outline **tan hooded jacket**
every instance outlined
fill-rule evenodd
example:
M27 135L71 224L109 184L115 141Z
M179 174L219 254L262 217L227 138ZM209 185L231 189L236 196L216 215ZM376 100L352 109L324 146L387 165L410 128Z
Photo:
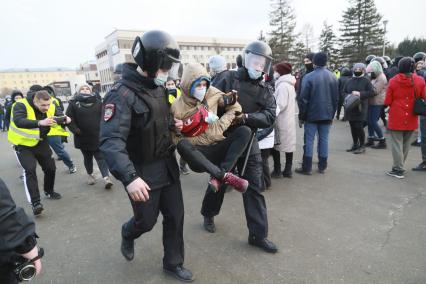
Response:
M174 117L184 121L196 112L203 105L198 100L189 96L192 83L202 76L210 77L209 76L206 70L202 65L197 63L198 64L189 64L184 67L181 84L182 95L175 100L171 107L171 111ZM183 138L187 139L192 145L211 145L224 139L223 133L228 129L235 117L235 111L241 111L242 109L238 102L235 104L227 107L225 113L214 123L208 126L207 130L201 135L194 137L177 137L173 132L173 140L176 144ZM208 111L217 114L218 105L224 94L224 93L212 86L210 86L207 91L205 98L208 106Z

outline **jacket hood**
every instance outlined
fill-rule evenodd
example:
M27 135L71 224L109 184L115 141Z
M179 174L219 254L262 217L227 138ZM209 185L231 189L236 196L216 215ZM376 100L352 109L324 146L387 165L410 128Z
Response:
M210 77L206 70L201 64L197 63L192 63L194 64L189 64L185 66L183 72L181 80L181 88L183 95L190 99L195 100L194 98L190 97L190 92L192 85L196 80L202 78L200 77L204 77L210 79Z
M288 74L280 76L276 81L275 84L276 88L279 84L284 82L289 84L293 86L296 84L296 79L293 75L289 74Z
M13 93L11 95L11 101L14 102L15 102L15 97L19 95L23 97L21 98L24 98L24 94L23 96L22 92L18 91L13 91Z
M377 61L373 61L367 66L366 71L368 73L374 72L377 76L384 72L383 71L381 64Z
M393 77L392 80L395 80L395 83L396 81L398 85L408 88L412 88L413 84L413 80L416 81L416 80L415 76L411 75L412 76L408 76L404 74L400 73Z

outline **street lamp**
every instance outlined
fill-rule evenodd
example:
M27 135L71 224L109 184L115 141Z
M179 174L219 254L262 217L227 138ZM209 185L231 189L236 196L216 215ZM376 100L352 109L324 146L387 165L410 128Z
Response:
M386 27L388 23L388 20L384 20L383 23L384 27L384 31L383 46L383 56L385 56L385 52L386 36Z

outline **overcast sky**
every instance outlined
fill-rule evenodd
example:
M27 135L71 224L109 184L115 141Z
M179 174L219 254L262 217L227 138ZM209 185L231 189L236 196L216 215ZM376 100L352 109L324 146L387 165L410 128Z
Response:
M57 66L74 67L85 61L94 59L94 49L114 28L123 29L162 29L174 35L209 36L250 39L257 39L260 30L268 31L270 0L212 0L208 1L202 0L121 0L117 1L85 0L0 0L0 69L26 67L32 68ZM387 37L391 42L398 43L406 37L426 37L424 26L426 4L424 0L405 0L403 5L400 0L376 0L378 11L389 21ZM348 5L347 0L292 0L297 18L297 31L301 30L305 23L313 24L315 36L318 37L324 20L334 25L334 30L338 30L342 12Z

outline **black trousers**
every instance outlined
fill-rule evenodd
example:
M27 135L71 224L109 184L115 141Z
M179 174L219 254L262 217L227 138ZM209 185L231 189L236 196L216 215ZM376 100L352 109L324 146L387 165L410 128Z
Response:
M268 234L268 227L267 212L265 200L262 194L264 190L262 159L260 153L250 155L248 161L245 173L243 178L248 180L249 186L246 192L242 194L247 224L249 230L249 234L254 235L259 238L266 238ZM202 205L201 213L203 216L212 217L219 214L224 198L225 190L220 190L216 193L215 193L207 187ZM241 157L237 163L238 171L241 172L243 167L244 157Z
M14 146L17 158L24 171L24 181L26 193L28 201L33 204L40 201L40 195L36 170L37 162L39 163L44 173L44 192L48 193L52 193L54 190L55 175L56 169L55 162L52 156L52 153L47 140L40 141L35 147L19 146Z
M173 268L178 265L182 265L184 261L184 246L183 235L184 213L184 207L180 182L178 182L162 188L153 190L149 192L149 200L146 202L135 202L129 197L133 209L134 215L127 223L123 224L123 237L135 239L139 237L144 233L150 231L156 223L160 211L163 216L163 243L164 249L163 266L167 268Z
M207 145L192 145L188 140L184 139L179 142L177 146L177 149L179 153L184 159L192 170L196 172L207 172L214 177L220 180L222 180L225 173L231 170L236 164L238 159L244 152L251 137L251 130L246 126L241 126L236 129L223 140L215 144Z
M93 151L85 150L81 149L84 159L84 164L87 174L92 174L93 172L93 158L95 158L99 168L102 175L102 177L106 177L109 175L108 166L100 150Z
M13 271L14 267L12 264L0 264L0 283L5 284L15 284L19 283Z
M351 132L353 140L353 144L356 145L362 146L366 143L365 142L364 121L350 121L349 124L350 124Z

